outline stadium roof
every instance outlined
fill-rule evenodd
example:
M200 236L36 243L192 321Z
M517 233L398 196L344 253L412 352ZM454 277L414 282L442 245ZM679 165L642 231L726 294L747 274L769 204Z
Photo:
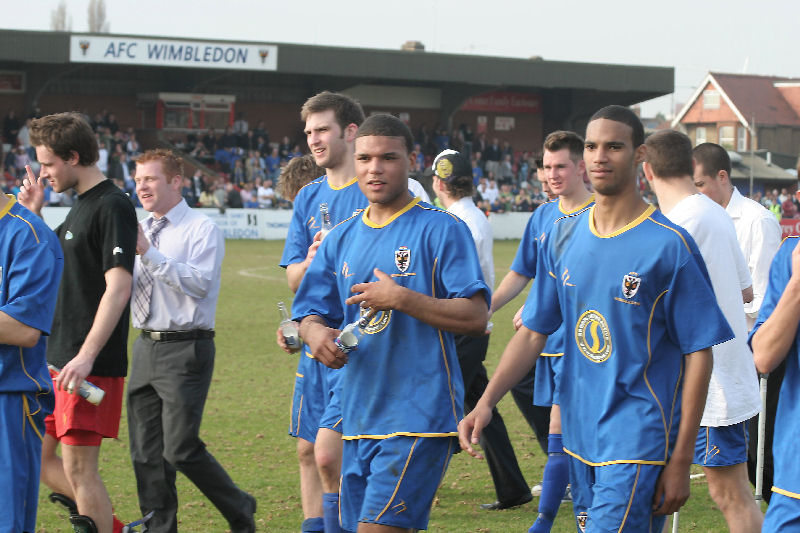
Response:
M253 82L278 75L305 78L312 76L329 86L333 80L339 80L341 86L366 83L417 86L438 86L449 85L472 86L481 90L500 88L515 90L557 90L590 91L595 94L618 94L620 104L631 104L673 92L674 69L670 67L635 66L526 59L413 51L352 48L274 43L254 43L108 34L87 34L63 32L0 30L0 67L5 68L20 68L23 64L46 65L75 65L81 61L70 60L72 38L97 38L133 41L157 40L185 43L215 43L219 45L246 45L272 47L277 51L277 65L275 70L258 72L242 71L231 73L228 82ZM208 69L180 68L184 83L193 78L208 79ZM153 68L136 64L136 70ZM206 74L197 75L202 69Z

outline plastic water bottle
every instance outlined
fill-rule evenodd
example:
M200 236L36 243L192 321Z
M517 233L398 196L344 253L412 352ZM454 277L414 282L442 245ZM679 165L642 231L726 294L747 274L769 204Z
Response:
M298 329L295 322L290 319L286 308L283 301L277 303L277 306L281 317L280 328L288 347L292 349L301 349L301 343Z
M91 404L95 405L99 405L102 401L106 392L87 380L84 380L78 390L78 394ZM50 370L58 374L62 371L53 365L47 365Z
M357 349L358 345L364 334L363 328L367 325L376 312L376 311L368 308L360 317L359 319L346 325L341 331L334 341L338 348L343 352L347 354Z
M328 207L328 203L321 203L320 206L321 235L322 239L329 233L333 226L330 213Z

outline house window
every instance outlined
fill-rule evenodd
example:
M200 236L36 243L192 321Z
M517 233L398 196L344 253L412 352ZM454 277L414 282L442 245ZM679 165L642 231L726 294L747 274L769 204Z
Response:
M747 144L747 129L742 126L738 126L737 131L737 151L745 151L748 149Z
M703 93L703 109L719 109L720 105L720 95L718 91L714 90L705 90Z
M723 126L719 128L719 144L723 147L732 151L735 147L735 126Z
M697 127L696 130L695 135L695 139L696 145L698 145L707 142L707 138L706 129L705 127Z

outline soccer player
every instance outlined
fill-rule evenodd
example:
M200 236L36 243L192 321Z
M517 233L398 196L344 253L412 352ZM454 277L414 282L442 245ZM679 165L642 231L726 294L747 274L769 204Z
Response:
M302 320L300 332L317 359L336 369L348 363L340 388L344 445L341 494L342 528L361 533L426 529L432 500L454 449L457 423L463 410L463 387L452 333L482 335L486 329L489 295L468 228L457 217L420 201L408 191L408 174L412 161L413 141L408 127L395 117L380 114L369 117L359 129L356 140L356 170L360 186L370 205L333 229L320 246L299 289L292 309L295 317ZM365 307L377 312L360 332L363 336L357 350L346 356L334 341L341 324L354 322Z
M98 146L92 129L79 114L61 113L33 120L31 127L31 141L42 169L37 180L30 171L18 196L20 203L39 215L46 181L59 193L71 188L77 192L79 200L56 231L64 254L63 281L60 285L52 331L47 347L48 363L62 369L54 381L56 399L54 413L47 418L47 432L43 444L42 480L55 491L75 501L80 514L70 520L105 533L122 524L113 517L110 499L98 471L99 448L103 438L117 438L125 376L127 372L128 303L130 298L137 228L135 211L129 198L101 173L97 166ZM75 394L85 378L105 391L104 401L96 407ZM62 447L62 458L55 455L59 441Z
M690 139L682 133L667 130L650 135L646 140L647 156L643 165L644 173L657 197L660 208L668 219L686 229L696 242L706 265L717 302L736 337L713 347L713 370L695 450L694 463L703 466L711 496L722 512L732 533L760 531L763 517L753 497L747 474L747 423L760 409L758 380L751 352L747 345L747 327L741 301L752 300L752 281L744 257L740 251L733 222L723 208L704 195L699 193L693 183L692 145Z
M320 204L326 203L333 225L350 217L356 210L366 207L367 201L357 184L353 159L355 135L364 118L362 107L348 96L325 91L307 100L301 110L308 145L317 165L325 169L326 174L303 187L295 198L293 215L280 264L286 271L289 288L296 292L321 242ZM297 438L297 449L300 465L301 497L305 519L301 530L305 532L322 532L325 518L325 532L335 532L339 522L338 496L342 447L338 412L334 408L325 416L339 372L319 364L309 347L302 347L294 388L290 434ZM277 335L278 345L286 347L279 329Z
M595 192L595 206L557 220L539 252L536 271L548 274L536 277L522 316L523 324L510 341L481 401L459 426L460 445L472 455L478 455L473 448L499 399L535 362L547 339L563 323L570 342L566 342L556 393L562 407L563 449L569 456L573 503L579 528L591 532L626 529L659 531L666 515L678 509L689 497L689 471L711 370L711 346L734 337L717 306L699 253L691 237L642 200L635 183L636 167L644 158L644 131L634 112L621 106L607 106L594 114L588 123L583 157Z
M800 319L800 249L798 237L792 236L785 239L777 253L770 269L768 286L755 327L751 335L751 344L757 369L763 373L770 373L785 359L786 370L780 392L776 418L773 454L775 463L773 493L764 521L762 531L771 533L800 530L800 476L797 459L797 443L800 438L800 364L800 331L797 326Z
M0 425L3 429L3 444L0 448L0 499L4 504L4 512L0 514L0 530L11 532L35 532L39 487L42 441L45 430L44 416L52 411L54 400L52 385L46 362L46 342L44 338L50 331L63 264L62 252L55 235L40 218L18 204L13 197L0 194Z
M490 287L494 285L493 239L491 227L485 214L476 207L472 199L473 187L472 169L468 159L459 152L452 150L444 150L435 159L433 165L433 190L443 207L466 223L474 241L484 279ZM503 420L495 409L491 422L482 435L481 445L484 451L495 488L497 500L494 506L498 509L510 508L529 502L532 498L530 489L520 469ZM488 381L487 373L483 364L489 344L489 335L477 336L455 335L456 349L465 389L464 403L466 412L471 410L480 398Z
M574 132L557 131L548 135L544 142L543 173L549 189L557 198L539 207L530 218L510 270L506 275L492 298L492 312L498 310L521 292L530 280L536 276L538 250L558 218L581 211L591 205L593 198L584 185L585 165L583 159L583 139ZM533 533L542 533L550 530L569 481L568 462L562 448L561 410L555 397L555 375L559 368L563 354L564 332L561 328L550 337L535 367L535 382L529 379L530 373L512 389L512 394L524 384L528 388L527 393L537 407L550 409L547 445L548 460L545 466L541 488L539 506L539 515L534 525L529 529ZM516 315L521 316L522 309Z
M730 181L731 164L728 152L718 144L702 143L694 148L693 155L695 161L694 182L698 189L724 208L733 220L740 247L748 265L753 281L753 300L744 304L748 330L752 329L758 314L767 286L770 264L781 243L781 228L774 215L759 203L740 194ZM774 423L785 366L783 362L770 372L767 383L766 422L764 442L763 488L765 500L770 501L773 475L773 462L772 458ZM758 438L753 438L750 442L748 464L750 479L755 485L758 449ZM758 435L758 417L754 417L749 427L752 435Z
M214 325L224 251L224 237L221 230L206 216L190 208L181 196L183 161L168 149L148 150L136 159L136 191L144 209L152 214L139 225L131 314L134 327L142 331L134 343L127 399L131 459L136 478L140 508L143 513L155 511L147 523L147 531L154 533L177 533L178 498L175 485L176 471L183 473L211 502L227 520L233 533L254 533L256 502L253 497L237 487L225 470L209 452L199 435L205 401L211 382L215 358Z

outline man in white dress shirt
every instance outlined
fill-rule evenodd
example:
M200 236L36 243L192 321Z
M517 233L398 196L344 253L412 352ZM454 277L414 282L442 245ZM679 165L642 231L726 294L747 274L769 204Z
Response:
M731 165L730 157L724 148L714 143L702 143L693 149L695 186L703 193L726 209L733 220L739 245L746 260L752 277L754 296L752 302L744 304L748 331L752 329L766 291L771 263L781 242L781 229L773 214L756 201L742 196L730 181ZM768 379L766 408L767 418L764 445L764 456L763 493L766 500L770 500L773 474L772 438L779 393L786 365L782 364L771 372ZM751 482L755 484L757 449L757 418L749 425L751 434L748 467Z
M645 175L657 197L660 208L667 218L686 229L696 242L706 266L718 304L735 335L732 340L713 346L713 368L695 452L694 463L702 466L707 478L710 495L723 513L731 533L760 532L763 517L752 495L747 476L747 421L759 412L760 404L757 375L751 351L747 345L747 327L741 303L752 301L752 281L731 220L724 210L705 195L699 194L693 183L692 170L692 146L689 137L676 131L664 130L649 136L646 141L647 153L643 167Z
M232 532L254 532L255 498L237 487L223 468L207 450L199 435L204 405L211 381L215 353L214 336L215 312L220 286L220 271L224 254L223 234L208 217L190 209L182 197L183 164L181 159L168 150L150 150L137 159L136 190L143 207L152 214L139 224L131 313L134 327L142 330L134 345L129 377L127 404L131 455L136 479L141 510L156 512L147 525L148 532L177 532L177 494L175 485L176 471L182 472L209 498L229 523Z
M433 190L446 210L466 222L475 243L482 273L488 286L494 287L493 240L491 227L485 214L476 207L472 199L473 191L472 169L469 160L460 153L453 150L445 150L434 159ZM503 509L520 505L531 501L532 497L529 487L521 471L502 418L495 409L490 425L485 428L481 442L494 483L497 499L494 503L485 505L485 509ZM455 335L456 348L464 382L465 398L465 411L469 412L482 395L488 382L487 372L483 364L488 349L489 335L478 337Z

